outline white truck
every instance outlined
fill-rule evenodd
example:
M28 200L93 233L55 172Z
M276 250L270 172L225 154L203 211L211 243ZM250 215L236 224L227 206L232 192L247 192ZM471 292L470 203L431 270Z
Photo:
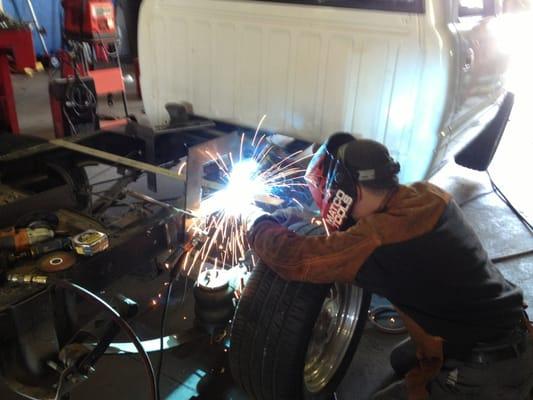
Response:
M192 104L196 114L246 127L255 127L263 115L267 115L264 126L268 130L314 142L321 142L333 132L345 131L384 142L402 166L401 181L408 182L427 177L436 171L448 157L482 131L493 117L504 95L503 77L508 59L496 41L502 4L497 0L311 0L265 1L236 0L145 0L141 10L139 44L142 91L146 113L155 126L164 123L167 115L164 107L167 102L186 101Z
M402 166L401 181L406 182L428 178L452 155L473 169L486 169L497 146L512 107L512 95L506 95L503 79L508 59L497 41L503 1L494 0L144 0L141 8L139 44L142 91L146 113L154 126L166 123L165 103L184 101L191 103L196 114L239 127L254 128L263 115L267 115L263 128L309 142L321 142L335 131L345 131L385 143ZM254 270L243 292L233 321L230 357L231 372L252 399L270 400L329 399L348 368L362 332L370 295L353 285L312 285L284 281L260 264ZM318 227L300 225L296 230L303 234L318 234Z

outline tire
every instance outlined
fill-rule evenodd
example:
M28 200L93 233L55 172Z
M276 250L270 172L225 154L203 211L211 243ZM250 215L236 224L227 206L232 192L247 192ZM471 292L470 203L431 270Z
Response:
M259 400L329 400L348 369L363 331L370 300L369 294L351 284L323 285L286 281L260 262L253 271L245 287L233 318L229 356L231 372L235 380L251 398ZM303 235L317 235L323 232L321 227L305 223L296 225L291 228ZM353 305L350 312L335 312L335 299L351 299L343 303ZM355 318L341 318L351 315ZM348 332L343 335L338 332Z

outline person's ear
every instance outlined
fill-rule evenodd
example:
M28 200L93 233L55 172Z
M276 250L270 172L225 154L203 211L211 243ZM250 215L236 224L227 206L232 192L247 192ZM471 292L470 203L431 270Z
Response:
M360 202L363 198L363 192L362 188L360 184L356 184L356 190L357 202Z

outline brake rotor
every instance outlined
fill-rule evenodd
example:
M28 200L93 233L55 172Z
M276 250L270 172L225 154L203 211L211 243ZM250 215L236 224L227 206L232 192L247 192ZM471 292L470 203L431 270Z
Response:
M76 260L75 256L69 253L65 252L54 252L42 257L39 261L39 269L45 272L57 272L66 270L70 268L74 265Z

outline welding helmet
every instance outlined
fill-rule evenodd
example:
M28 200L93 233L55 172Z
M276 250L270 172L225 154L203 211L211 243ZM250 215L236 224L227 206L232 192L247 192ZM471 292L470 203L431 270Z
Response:
M366 183L386 180L394 178L400 170L400 166L390 156L386 146L372 140L358 139L347 133L335 133L315 153L308 166L305 177L308 187L317 206L327 226L331 231L347 229L353 222L351 217L352 211L358 199L358 186L360 182Z

